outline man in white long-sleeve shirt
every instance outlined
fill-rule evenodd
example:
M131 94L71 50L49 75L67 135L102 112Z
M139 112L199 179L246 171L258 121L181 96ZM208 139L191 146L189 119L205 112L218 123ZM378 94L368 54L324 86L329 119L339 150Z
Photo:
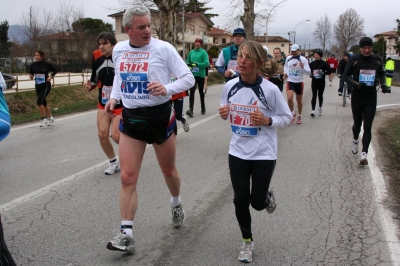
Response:
M303 105L302 98L304 88L303 75L306 74L310 74L311 72L308 62L306 58L300 55L300 46L294 43L291 47L291 56L287 57L284 67L284 76L286 80L287 78L286 87L288 104L293 116L291 123L295 123L294 122L296 118L296 114L294 110L294 103L293 98L296 93L296 99L298 110L298 114L296 122L298 124L302 124L302 109Z
M158 162L171 195L172 219L173 226L177 228L182 225L184 218L180 195L180 177L175 164L176 150L176 135L177 131L175 113L169 101L172 95L185 91L193 87L195 80L192 74L173 46L166 42L151 37L151 22L149 9L142 5L135 5L127 9L123 17L123 27L130 39L118 43L114 48L112 56L115 68L115 76L110 99L105 108L106 112L110 114L120 98L124 108L119 128L121 133L119 150L121 170L120 209L121 219L121 230L107 245L107 249L126 252L134 252L133 221L138 204L138 197L136 188L142 161L147 144L153 144ZM171 74L178 79L174 82L170 83Z

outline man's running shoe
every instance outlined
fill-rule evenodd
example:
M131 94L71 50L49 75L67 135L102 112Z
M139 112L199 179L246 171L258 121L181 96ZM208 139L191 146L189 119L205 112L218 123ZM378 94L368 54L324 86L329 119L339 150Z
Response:
M182 208L182 205L178 205L180 206L172 207L172 221L173 225L175 228L179 228L183 223L185 216L184 212Z
M351 93L349 93L347 97L350 99L351 99Z
M182 125L185 132L188 132L190 128L189 124L187 120L188 119L184 119L183 121L182 119Z
M292 112L292 115L293 117L290 123L293 124L295 122L296 114L297 113Z
M315 117L315 111L313 110L310 115L311 117Z
M189 110L191 109L187 110L186 114L190 117L193 117L193 110Z
M120 251L124 252L133 253L135 252L134 239L126 234L122 229L112 240L107 243L107 249L115 251Z
M297 123L298 124L302 124L302 117L300 114L297 118L296 124Z
M320 107L318 108L319 116L323 115L322 114L322 108Z
M240 249L240 251L238 257L239 261L246 263L248 263L252 262L252 252L254 248L254 244L253 241L247 241L249 242L244 241Z
M361 155L361 157L359 163L360 166L368 165L367 154L366 152L362 152Z
M270 187L267 193L267 201L268 205L267 205L266 209L268 213L273 213L275 211L276 207L276 200L274 196L273 189L274 188Z
M342 96L342 92L338 92L338 96Z
M46 125L47 125L47 118L45 118L41 120L40 127L42 127Z
M109 167L105 170L105 175L113 175L115 173L120 171L120 166L118 161L116 162L111 163Z
M359 142L358 140L354 140L353 138L352 145L352 152L353 154L357 154L358 152L358 148L359 150L358 146Z
M56 121L55 120L55 119L52 115L48 120L48 124L47 125L49 126Z

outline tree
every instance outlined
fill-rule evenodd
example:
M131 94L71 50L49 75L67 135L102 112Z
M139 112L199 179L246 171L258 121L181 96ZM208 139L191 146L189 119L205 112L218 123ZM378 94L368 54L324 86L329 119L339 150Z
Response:
M336 21L334 27L334 35L339 47L343 47L346 51L351 45L357 44L361 37L365 36L364 29L364 19L360 17L354 9L351 8L342 13Z
M351 46L352 47L348 50L354 54L360 53L359 52L359 45L358 44Z
M13 43L9 42L8 33L9 25L7 20L0 22L0 58L5 57L7 57L10 53L10 48L12 44Z
M386 43L385 38L381 36L382 37L379 37L378 41L373 43L373 51L378 51L378 52L382 58L386 58Z
M397 25L397 36L400 36L400 19L396 19ZM399 53L400 51L400 41L398 41L396 46L393 48L395 48L397 53Z
M205 7L205 5L210 1L204 2L200 2L197 0L189 0L187 1L179 1L179 5L178 10L182 10L182 6L183 2L184 2L184 10L185 12L198 13L203 13L206 17L210 19L213 17L219 16L218 14L206 13L208 11L213 9L214 8Z
M332 25L326 13L325 16L316 21L316 27L313 33L314 37L322 46L322 51L325 51L326 49L327 42L330 40L331 36L332 30L331 31Z

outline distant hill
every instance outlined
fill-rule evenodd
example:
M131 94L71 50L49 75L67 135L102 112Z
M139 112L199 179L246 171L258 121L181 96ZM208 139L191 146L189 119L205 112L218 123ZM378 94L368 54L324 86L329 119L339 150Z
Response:
M8 35L9 41L13 41L16 40L20 43L22 43L28 40L28 37L27 37L22 34L23 26L21 25L10 25L8 31Z

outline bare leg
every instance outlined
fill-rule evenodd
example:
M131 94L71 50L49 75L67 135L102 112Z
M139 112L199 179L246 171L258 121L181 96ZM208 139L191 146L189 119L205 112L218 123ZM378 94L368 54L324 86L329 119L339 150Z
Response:
M105 110L98 109L97 119L98 135L100 142L100 144L103 150L108 158L111 159L115 157L115 155L113 147L109 138L110 127L112 119L103 111Z
M291 111L293 112L294 108L294 102L293 100L294 96L294 92L293 90L289 90L288 89L287 94L288 105Z
M301 115L302 113L303 102L302 101L302 95L297 95L296 93L296 98L298 109L298 114Z

